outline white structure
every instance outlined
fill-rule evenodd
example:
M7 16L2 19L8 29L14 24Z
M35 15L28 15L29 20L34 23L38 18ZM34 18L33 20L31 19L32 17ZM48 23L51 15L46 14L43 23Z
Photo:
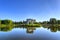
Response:
M34 19L27 19L26 22L28 24L35 24L33 23L37 21Z

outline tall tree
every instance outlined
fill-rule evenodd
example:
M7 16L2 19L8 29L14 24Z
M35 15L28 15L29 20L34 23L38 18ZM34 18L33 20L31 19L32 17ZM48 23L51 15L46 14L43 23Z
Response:
M0 21L0 27L1 25L1 19Z
M51 24L56 24L57 20L55 18L51 18L50 21Z
M57 20L57 23L60 24L60 20Z
M9 23L9 25L12 24L12 20L2 20L1 23L4 24L8 25Z

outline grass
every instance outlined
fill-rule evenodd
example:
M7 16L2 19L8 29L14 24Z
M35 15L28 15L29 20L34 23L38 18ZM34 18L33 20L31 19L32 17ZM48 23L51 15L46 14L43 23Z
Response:
M19 26L28 27L40 27L42 25L38 24L24 24L26 25L21 25Z

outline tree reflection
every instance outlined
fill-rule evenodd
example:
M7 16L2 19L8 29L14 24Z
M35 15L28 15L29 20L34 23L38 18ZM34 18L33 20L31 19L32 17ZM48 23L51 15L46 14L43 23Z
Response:
M35 31L37 27L19 27L21 26L15 27L9 25L5 27L0 27L0 31L4 31L5 32L10 31L14 28L25 28L26 29L26 33L30 33L30 34L34 33L34 29ZM49 25L44 25L41 27L49 29L51 32L55 32L60 31L60 26L56 26L55 24L47 24ZM40 27L39 26L39 28L40 28Z
M50 27L49 28L51 32L57 32L58 28L56 27L52 27L54 26Z
M36 31L36 27L27 27L26 29L28 30L25 32L29 33L33 33L34 31L35 29Z
M49 28L51 32L55 32L60 31L60 27L58 26L52 25L47 26L48 30Z
M7 32L12 30L12 27L2 27L4 28L0 28L0 32L1 31Z
M60 31L60 27L58 27L58 31Z

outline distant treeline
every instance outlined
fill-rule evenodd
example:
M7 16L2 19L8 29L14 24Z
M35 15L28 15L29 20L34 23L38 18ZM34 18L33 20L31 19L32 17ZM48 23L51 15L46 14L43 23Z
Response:
M35 24L60 24L60 20L58 20L54 18L50 18L50 20L48 21L39 22L35 22ZM8 25L15 24L24 24L24 22L23 21L17 22L15 22L11 20L0 20L0 25L3 24L7 25L10 24Z

